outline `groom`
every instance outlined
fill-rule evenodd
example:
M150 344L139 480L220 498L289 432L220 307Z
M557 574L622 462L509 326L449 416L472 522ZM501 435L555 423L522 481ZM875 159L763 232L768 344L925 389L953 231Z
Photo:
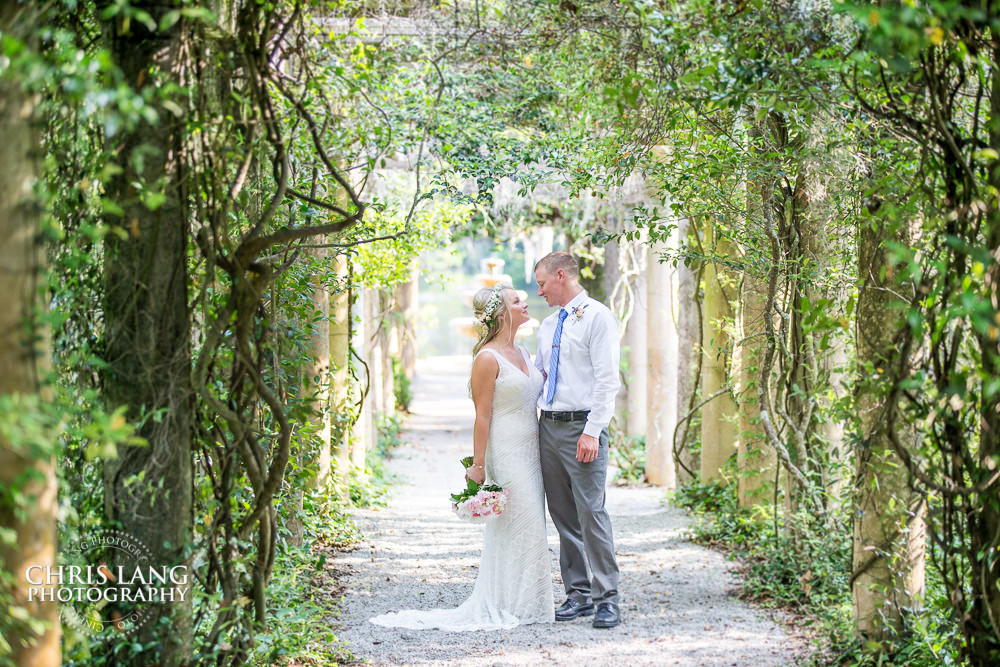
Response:
M619 572L614 551L611 522L605 507L605 486L608 452L608 425L614 413L615 397L619 388L619 345L616 319L605 305L589 297L579 283L577 259L568 252L556 251L545 256L534 266L539 295L551 306L561 306L559 311L547 317L539 327L535 364L547 379L537 405L541 411L539 426L541 468L549 512L560 536L560 568L568 600L554 612L560 622L594 614L593 628L611 628L619 625L618 586ZM588 577L588 562L593 577Z

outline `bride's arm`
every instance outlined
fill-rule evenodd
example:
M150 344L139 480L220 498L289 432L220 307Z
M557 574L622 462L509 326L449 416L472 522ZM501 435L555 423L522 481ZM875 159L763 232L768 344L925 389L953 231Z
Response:
M465 473L469 478L478 483L483 483L485 479L485 455L491 420L494 389L499 369L498 361L490 354L480 354L473 363L470 385L476 413L473 431L473 443L474 447L473 464Z

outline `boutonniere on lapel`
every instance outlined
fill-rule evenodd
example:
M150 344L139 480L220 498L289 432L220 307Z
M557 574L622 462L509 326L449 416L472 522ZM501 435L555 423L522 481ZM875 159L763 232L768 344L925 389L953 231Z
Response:
M574 307L571 311L571 315L572 313L574 319L571 321L576 322L582 320L585 311L589 304L583 304L585 305Z

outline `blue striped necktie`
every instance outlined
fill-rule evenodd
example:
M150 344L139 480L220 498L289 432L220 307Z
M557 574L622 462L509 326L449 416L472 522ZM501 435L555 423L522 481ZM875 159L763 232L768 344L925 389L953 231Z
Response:
M564 309L560 309L558 322L553 336L552 349L550 360L548 376L548 386L546 398L546 404L551 404L555 395L558 372L558 365L560 353L560 343L564 323L569 313Z

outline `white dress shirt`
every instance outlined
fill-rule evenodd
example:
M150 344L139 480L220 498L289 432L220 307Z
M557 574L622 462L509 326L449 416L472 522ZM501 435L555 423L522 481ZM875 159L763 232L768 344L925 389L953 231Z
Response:
M620 386L618 329L615 317L605 305L587 295L585 289L565 306L568 315L564 323L560 343L560 353L555 395L551 404L545 403L550 379L546 378L538 403L540 409L548 411L590 411L583 433L597 438L614 416L615 398ZM544 374L548 373L554 335L559 316L558 310L542 320L537 333L538 348L534 365Z

